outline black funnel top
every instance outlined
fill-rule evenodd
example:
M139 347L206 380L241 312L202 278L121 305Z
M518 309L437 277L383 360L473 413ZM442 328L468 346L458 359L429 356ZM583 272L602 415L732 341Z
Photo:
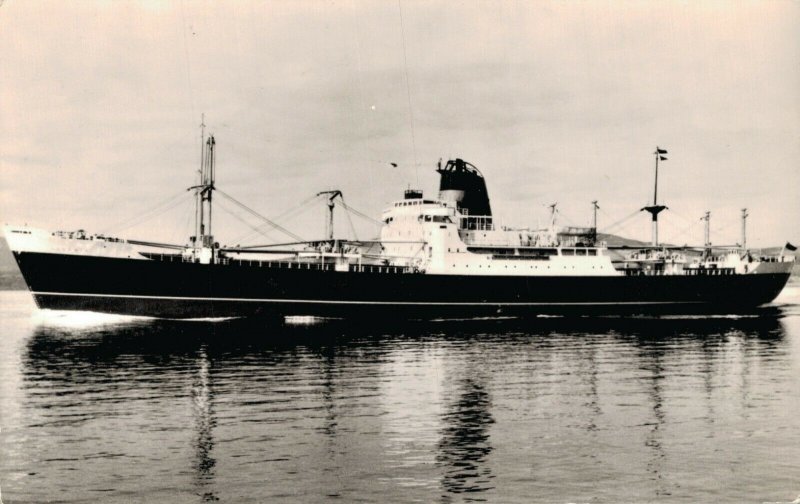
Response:
M469 215L482 216L492 216L491 209L484 177L475 166L461 159L447 161L446 166L436 169L440 174L440 181L439 196L440 200L455 201L459 210Z

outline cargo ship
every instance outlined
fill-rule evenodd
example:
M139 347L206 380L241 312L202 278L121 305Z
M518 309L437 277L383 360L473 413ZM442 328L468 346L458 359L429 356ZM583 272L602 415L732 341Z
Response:
M344 206L340 191L325 191L331 217L325 238L248 247L219 245L210 230L215 183L215 141L212 135L204 140L199 180L193 191L196 213L194 232L186 244L168 244L119 238L82 231L49 231L23 226L5 226L5 236L37 306L42 309L79 310L169 318L232 317L308 315L335 317L398 317L409 318L523 316L561 314L695 312L736 312L769 303L781 292L791 273L794 257L783 252L767 256L747 248L744 242L720 249L707 243L697 247L666 246L658 243L658 214L667 207L657 203L658 163L667 151L656 148L656 183L652 205L641 209L653 215L653 239L651 245L632 248L611 247L598 238L596 223L588 227L557 226L554 207L550 224L529 230L500 226L493 215L485 179L477 167L459 158L435 165L440 179L438 195L428 198L420 190L408 189L381 214L381 234L373 240L340 240L333 234L333 207Z

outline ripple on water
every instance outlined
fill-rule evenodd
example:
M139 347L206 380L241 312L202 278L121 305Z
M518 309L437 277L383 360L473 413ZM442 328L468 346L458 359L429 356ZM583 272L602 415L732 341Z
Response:
M800 422L794 413L800 403L800 317L795 286L772 308L740 316L495 319L383 325L329 320L278 326L239 320L192 322L103 317L91 320L37 319L21 300L2 294L4 349L0 354L0 397L1 403L0 483L7 501L251 500L318 501L327 499L381 501L609 502L790 501L799 491L792 461L800 457Z

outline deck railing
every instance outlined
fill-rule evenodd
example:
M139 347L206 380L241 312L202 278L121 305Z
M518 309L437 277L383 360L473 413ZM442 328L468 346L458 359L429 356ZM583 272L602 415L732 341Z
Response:
M331 262L293 261L273 261L238 259L224 257L218 259L215 264L231 266L282 269L328 271L336 271L336 264ZM401 274L417 272L414 268L405 266L371 265L348 264L348 272L367 273ZM194 263L193 258L175 254L146 254L149 259L165 262Z
M629 269L622 269L626 276L724 276L736 274L734 268L692 268L675 271L655 270Z

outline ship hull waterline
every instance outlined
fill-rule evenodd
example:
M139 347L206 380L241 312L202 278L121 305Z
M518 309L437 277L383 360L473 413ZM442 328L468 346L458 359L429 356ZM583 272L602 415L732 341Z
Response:
M788 280L789 272L742 275L607 276L603 277L438 275L418 273L346 272L299 267L288 269L242 264L217 265L32 252L15 252L16 259L39 308L59 310L79 310L169 318L311 315L340 317L389 316L406 318L473 317L504 315L518 316L548 314L736 312L768 303L778 295Z

